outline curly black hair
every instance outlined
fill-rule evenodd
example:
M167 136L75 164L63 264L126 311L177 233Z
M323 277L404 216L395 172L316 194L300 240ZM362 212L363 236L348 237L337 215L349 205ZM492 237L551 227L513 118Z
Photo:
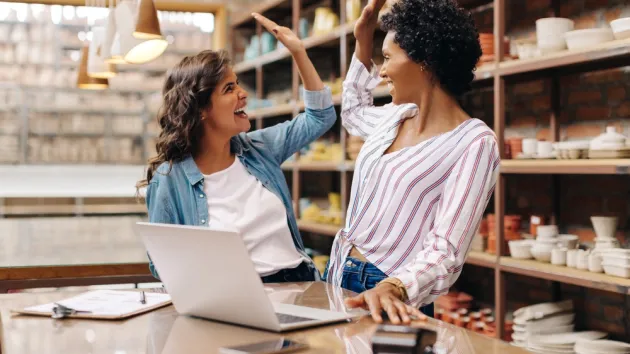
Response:
M444 89L457 97L469 91L474 79L474 71L482 53L479 41L479 35L471 15L468 11L460 7L455 0L397 0L391 7L390 11L382 16L382 29L387 32L391 31L395 33L394 40L407 54L414 62L423 64L435 77Z

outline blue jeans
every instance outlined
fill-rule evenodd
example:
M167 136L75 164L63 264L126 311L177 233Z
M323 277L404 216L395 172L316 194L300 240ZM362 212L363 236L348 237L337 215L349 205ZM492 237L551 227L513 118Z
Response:
M347 257L346 262L344 266L341 287L356 293L360 293L373 288L381 281L388 277L387 275L381 271L375 266L368 262L363 262L351 257ZM434 308L433 303L420 308L420 311L424 314L430 317L434 317ZM323 280L327 282L328 268L328 264L323 276Z
M261 277L263 283L272 283L295 282L310 282L315 281L315 276L312 269L304 262L295 268L291 269L283 269L276 273L267 276Z

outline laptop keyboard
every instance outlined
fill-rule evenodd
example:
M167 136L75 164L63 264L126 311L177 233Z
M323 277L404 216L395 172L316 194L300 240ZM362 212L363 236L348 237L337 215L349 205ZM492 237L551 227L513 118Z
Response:
M278 319L281 324L290 324L302 322L311 321L315 320L315 319L296 316L286 314L276 313L276 315Z

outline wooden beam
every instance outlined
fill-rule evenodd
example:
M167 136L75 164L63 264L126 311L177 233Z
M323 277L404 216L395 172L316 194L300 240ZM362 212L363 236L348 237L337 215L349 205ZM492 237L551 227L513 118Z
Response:
M155 5L157 10L164 11L193 12L203 12L214 13L222 9L225 10L225 4L217 2L205 2L197 0L189 0L185 1L177 0L156 0ZM36 4L53 5L85 6L85 0L5 0L5 2L24 3ZM108 5L110 0L105 0Z
M215 25L212 35L213 50L227 49L226 45L228 26L228 18L226 9L223 6L214 12L215 19L214 20Z

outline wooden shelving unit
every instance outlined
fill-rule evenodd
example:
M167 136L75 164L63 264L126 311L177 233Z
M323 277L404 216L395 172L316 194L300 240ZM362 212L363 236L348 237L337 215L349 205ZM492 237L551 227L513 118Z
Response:
M580 270L563 266L558 266L533 260L521 260L508 257L501 257L500 262L500 270L507 273L519 274L554 281L590 288L630 295L630 279L612 276L601 273L595 273L584 270Z
M299 229L303 231L316 233L321 235L334 237L341 228L341 226L304 221L305 220L298 220L298 225Z
M469 264L494 270L495 284L495 313L498 338L502 338L506 311L506 274L518 274L624 294L630 294L630 280L532 261L524 261L500 256L503 252L503 217L505 213L505 185L507 176L517 174L598 174L613 175L630 173L630 159L600 160L507 160L501 148L500 176L495 191L495 227L497 255L475 252L470 252L467 260ZM494 98L494 127L499 146L503 146L506 115L506 83L547 77L552 79L553 87L558 88L558 75L583 72L626 65L630 59L630 40L617 40L583 50L567 50L533 59L523 60L504 59L504 41L495 39L504 38L506 27L506 0L459 0L461 5L471 8L483 7L492 9L494 16L495 53L499 53L494 61L477 67L475 81L482 85L492 85ZM326 43L338 43L341 61L339 71L341 77L345 77L347 59L353 54L348 51L348 38L352 33L352 24L345 24L345 2L340 0L339 17L342 22L338 28L324 36L305 38L306 48L314 48ZM283 163L284 170L293 172L293 191L294 205L298 205L300 188L294 185L299 183L301 171L320 171L341 172L342 185L350 180L348 173L354 170L354 162L305 163L298 160ZM256 70L257 98L262 98L263 66L288 59L290 54L284 50L277 50L253 60L236 64L235 69L240 72ZM297 87L299 80L294 77L293 86L295 103L251 112L249 116L257 121L257 126L262 127L261 119L299 113L303 108L297 97ZM303 0L267 0L257 5L256 12L273 12L275 7L282 6L283 13L292 17L293 28L297 27ZM560 98L557 89L551 92L552 113L549 119L553 140L557 141L559 137ZM304 231L334 236L339 228L300 221L299 228ZM236 17L232 25L233 29L253 21L248 12ZM388 97L387 86L378 86L372 94L382 102ZM346 207L348 200L348 188L342 187L342 207ZM555 6L549 15L558 16L559 8ZM341 129L342 145L345 141L345 131ZM262 33L262 28L256 24L256 33ZM336 97L335 105L341 104L340 98ZM290 2L293 11L286 11ZM294 68L294 76L298 73Z
M591 159L567 160L561 160L552 159L548 160L502 160L500 169L502 174L604 174L608 175L619 174L630 174L630 159L609 159L605 160Z

